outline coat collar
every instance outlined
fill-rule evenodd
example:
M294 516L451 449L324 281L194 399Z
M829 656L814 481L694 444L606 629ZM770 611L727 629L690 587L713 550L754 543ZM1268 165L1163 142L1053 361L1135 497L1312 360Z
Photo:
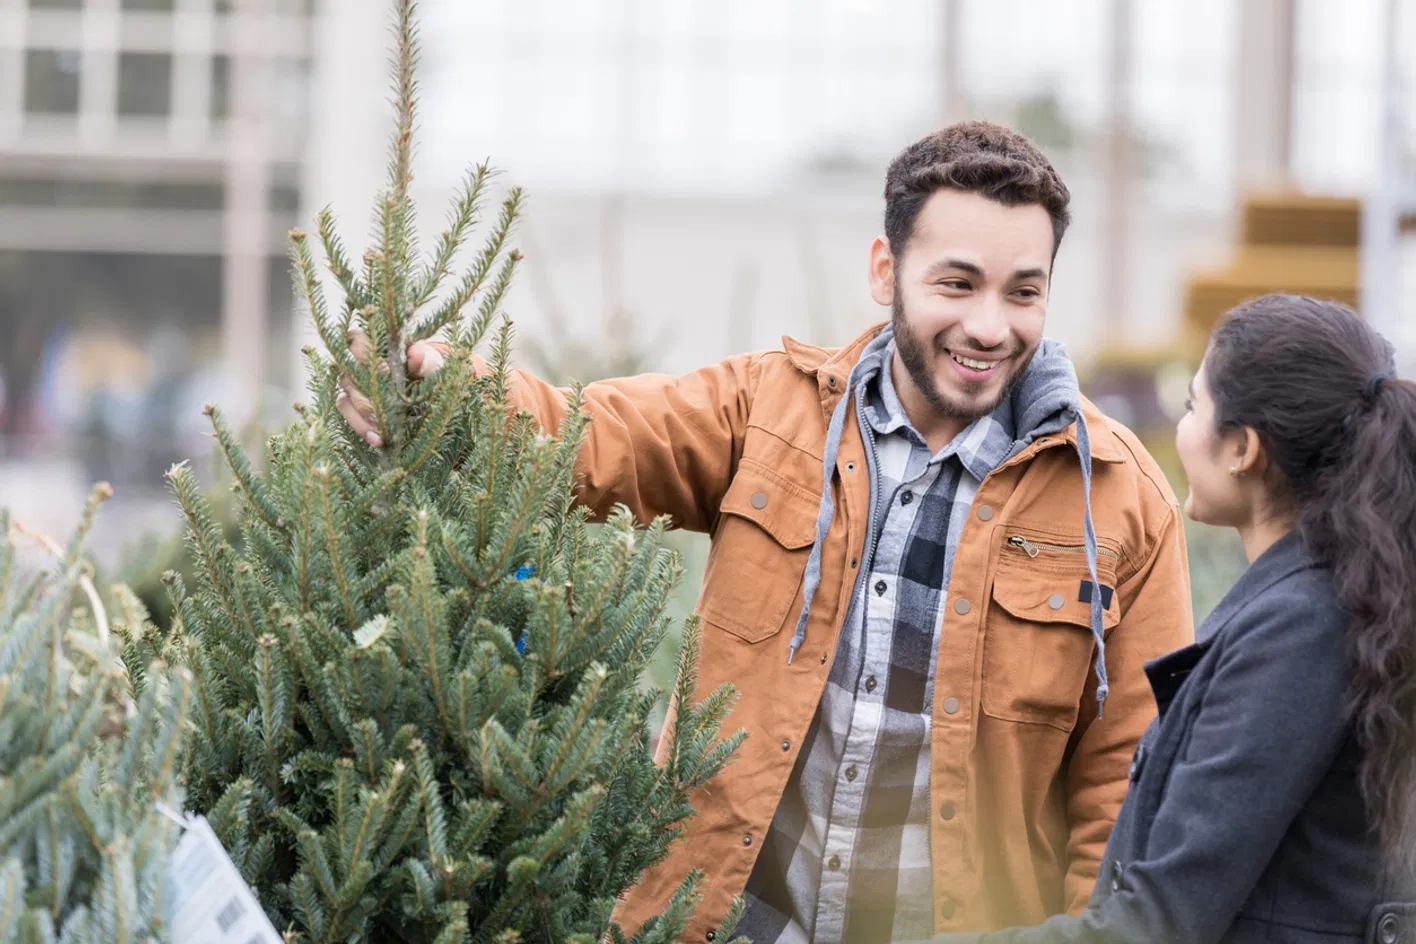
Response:
M1197 641L1207 642L1219 633L1248 602L1274 585L1295 573L1318 565L1296 528L1269 548L1242 573L1234 585L1196 631Z
M825 348L803 342L788 336L782 338L783 347L790 361L797 370L814 377L833 376L838 378L837 390L842 389L846 379L866 348L889 323L882 322L872 326L854 340L839 348ZM1109 463L1120 463L1129 459L1129 453L1114 430L1114 423L1084 397L1082 403L1084 415L1092 432L1091 451L1094 460ZM1043 443L1055 438L1076 448L1076 424L1074 423L1056 437L1047 437ZM822 405L829 411L834 401ZM1031 449L1024 454L1031 454Z

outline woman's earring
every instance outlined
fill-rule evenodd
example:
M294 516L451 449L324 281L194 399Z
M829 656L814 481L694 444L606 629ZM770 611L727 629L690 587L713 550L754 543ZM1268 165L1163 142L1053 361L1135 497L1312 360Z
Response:
M1241 477L1243 473L1239 468L1235 467L1229 470L1230 475L1236 477Z

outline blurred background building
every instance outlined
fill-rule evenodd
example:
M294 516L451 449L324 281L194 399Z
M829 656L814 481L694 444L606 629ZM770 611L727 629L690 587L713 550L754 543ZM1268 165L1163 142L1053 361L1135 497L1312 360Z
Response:
M431 0L424 0L423 106L417 195L429 233L437 230L452 189L469 163L487 157L530 194L518 241L528 260L510 301L523 361L548 376L589 378L636 370L683 371L741 350L776 346L783 333L837 343L884 317L865 291L865 249L879 228L884 167L898 148L952 119L982 116L1019 126L1051 153L1073 191L1075 223L1059 256L1048 325L1082 365L1089 392L1164 454L1198 340L1224 307L1265 290L1298 290L1354 302L1399 345L1404 372L1416 367L1416 240L1402 236L1416 210L1416 0ZM0 0L0 502L61 532L93 478L112 479L121 497L103 520L110 552L137 529L175 526L159 475L174 459L207 454L200 403L212 398L241 418L284 424L302 381L296 351L306 328L292 305L284 261L284 231L331 204L358 247L386 156L388 8L380 0Z

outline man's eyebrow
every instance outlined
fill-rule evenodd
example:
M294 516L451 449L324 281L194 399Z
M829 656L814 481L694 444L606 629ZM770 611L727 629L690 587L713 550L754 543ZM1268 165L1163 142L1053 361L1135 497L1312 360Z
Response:
M984 272L981 266L965 260L950 258L946 258L937 261L929 266L926 272L926 278L931 278L941 274L947 270L959 270L977 277L984 277Z
M1030 279L1047 278L1047 273L1045 269L1038 267L1015 271L1013 275L1013 281L1021 281Z

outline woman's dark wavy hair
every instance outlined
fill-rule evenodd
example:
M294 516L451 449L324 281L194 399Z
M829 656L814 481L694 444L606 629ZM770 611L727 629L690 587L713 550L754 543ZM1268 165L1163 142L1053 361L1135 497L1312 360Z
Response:
M1295 503L1300 531L1312 552L1331 569L1339 598L1351 615L1349 650L1354 679L1351 708L1356 733L1365 751L1360 783L1389 868L1405 873L1416 866L1416 683L1416 383L1395 379L1392 345L1344 305L1302 297L1271 294L1240 305L1226 314L1212 336L1206 359L1206 375L1220 430L1250 427L1259 435L1273 468L1273 485Z

